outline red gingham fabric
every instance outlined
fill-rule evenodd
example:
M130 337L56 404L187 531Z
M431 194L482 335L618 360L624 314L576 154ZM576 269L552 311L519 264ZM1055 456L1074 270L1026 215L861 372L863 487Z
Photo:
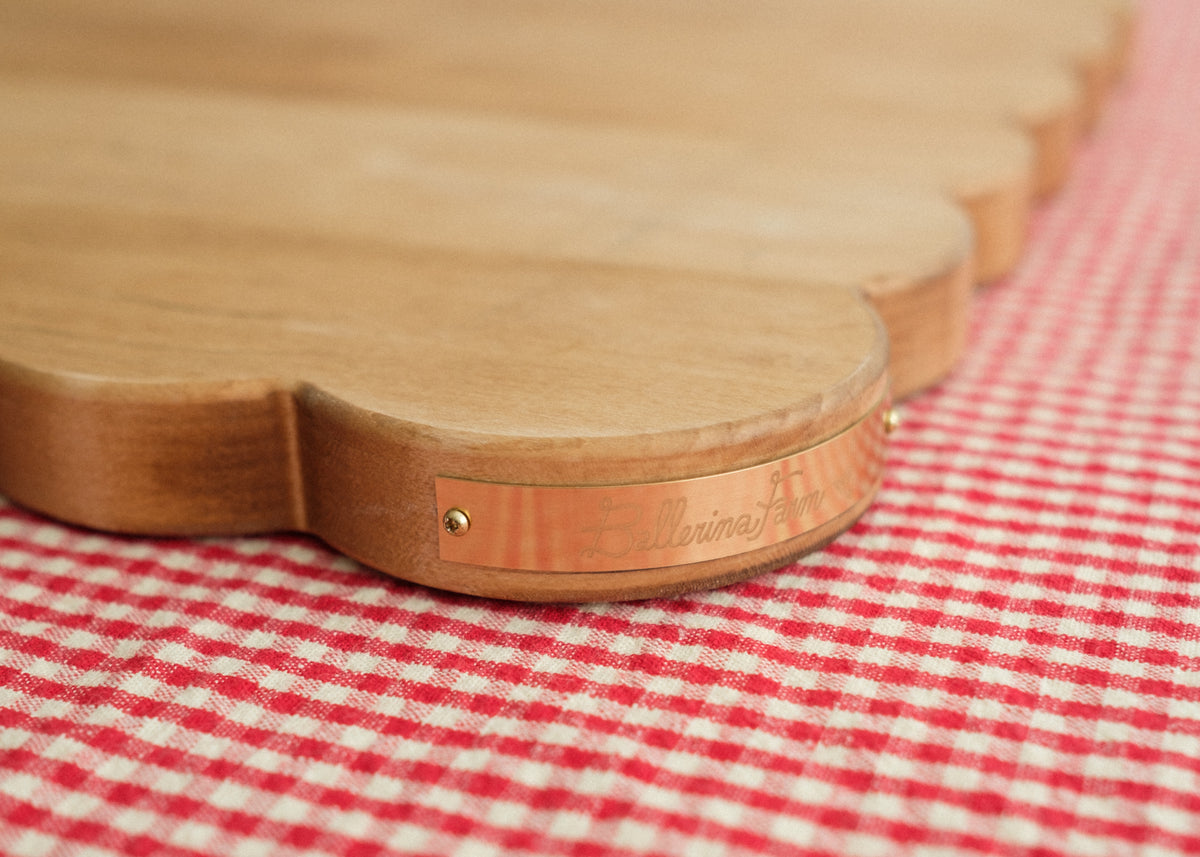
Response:
M968 355L952 380L907 405L879 502L849 534L797 565L721 591L633 604L536 607L446 595L382 577L300 537L179 541L124 539L71 529L0 504L0 852L6 855L525 855L894 855L898 854L1177 855L1200 853L1200 2L1146 0L1137 62L1061 195L1038 215L1025 263L1012 278L981 293Z

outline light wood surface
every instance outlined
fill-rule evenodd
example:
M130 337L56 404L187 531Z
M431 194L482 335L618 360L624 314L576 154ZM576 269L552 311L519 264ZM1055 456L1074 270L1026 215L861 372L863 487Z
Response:
M25 505L90 527L167 535L305 530L375 567L420 583L502 598L580 600L643 597L726 583L783 563L834 538L865 510L879 484L889 363L901 396L937 382L962 347L970 283L1006 272L1017 259L1032 197L1060 182L1067 153L1119 65L1126 6L1116 0L1065 0L1050 16L1019 0L1004 14L998 4L824 2L573 4L520 0L504 7L410 0L399 11L368 2L174 5L152 0L105 4L52 0L6 4L0 26L0 491ZM477 529L501 540L479 556L516 556L504 537L536 540L533 519L558 527L553 510L587 508L561 498L591 485L712 500L712 522L664 529L646 538L662 561L593 563L543 554L491 568L452 551L435 482L474 485L472 497L548 497L539 517L493 507ZM688 539L740 526L708 484L776 485L746 501L775 517L777 485L824 485L779 507L780 536L721 555ZM900 8L944 16L915 29ZM600 541L613 527L569 521ZM813 516L827 489L840 502Z
M841 4L823 0L766 0L734 6L723 2L567 4L538 0L499 5L412 0L390 16L369 0L336 4L259 1L249 15L242 4L208 3L183 11L157 0L138 0L107 8L71 0L17 7L6 62L14 69L50 64L73 73L379 100L562 117L573 122L635 124L653 129L735 137L761 150L781 147L792 159L829 171L935 187L962 203L974 219L978 240L977 276L988 281L1006 272L1019 256L1031 189L1059 182L1081 113L1091 112L1122 51L1117 0L1071 0L1051 6L1026 0L953 3L943 0ZM1062 80L1068 63L1080 80Z
M737 147L630 132L588 129L532 120L347 104L289 105L266 98L60 82L37 83L0 83L0 126L5 132L8 181L0 193L13 206L44 200L61 208L92 207L125 214L203 218L257 230L287 230L296 234L480 251L524 257L618 264L863 288L889 328L893 393L902 398L939 381L950 371L966 337L972 257L970 227L957 209L934 193L828 176L792 162L746 159Z

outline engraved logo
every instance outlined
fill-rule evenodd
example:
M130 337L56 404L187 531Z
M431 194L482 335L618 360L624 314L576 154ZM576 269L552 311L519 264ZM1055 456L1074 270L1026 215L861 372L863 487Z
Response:
M647 516L644 507L638 504L615 504L609 496L599 502L599 523L582 529L584 533L594 534L592 540L580 553L582 558L602 557L617 559L633 554L676 549L696 545L739 539L751 544L760 540L769 527L779 529L818 512L825 494L819 488L800 495L790 493L791 480L801 478L802 472L787 473L776 471L770 476L770 492L766 498L755 502L753 509L728 512L715 509L707 519L689 515L688 497L680 496L663 500L653 515Z

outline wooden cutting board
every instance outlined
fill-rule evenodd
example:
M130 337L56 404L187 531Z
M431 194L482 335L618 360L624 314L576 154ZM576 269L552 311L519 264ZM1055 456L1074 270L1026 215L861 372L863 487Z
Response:
M804 196L761 165L742 171L722 147L688 149L614 134L576 139L560 128L333 105L301 105L62 82L0 84L0 130L10 171L0 201L0 488L22 504L92 527L145 534L307 530L378 568L431 585L498 597L571 600L647 596L724 583L780 563L825 541L862 514L882 473L887 344L881 325L854 288L791 274L799 261L839 277L878 270L949 276L961 295L970 246L961 216L939 199L914 199L865 187L858 195L814 182ZM686 194L690 174L720 168L736 180L725 196ZM453 508L470 515L470 533L450 537L443 522ZM805 233L814 252L811 261L788 239ZM529 544L551 547L547 556L511 556ZM703 525L721 528L713 538L692 537ZM674 170L666 184L635 181Z
M881 480L889 413L888 349L903 394L940 379L961 347L972 271L991 276L1013 263L1035 179L1032 138L1009 101L959 115L934 97L874 93L857 81L832 94L779 86L752 51L727 57L722 74L697 74L695 94L677 80L708 31L684 15L669 74L637 48L654 34L652 14L634 38L612 32L611 7L516 5L512 14L410 2L397 29L383 7L357 3L289 18L281 4L170 6L139 0L121 5L9 3L0 33L0 368L0 490L21 504L86 526L147 534L309 531L368 564L410 580L475 594L535 600L649 597L729 582L787 562L839 534L867 508ZM580 51L614 63L607 77L571 64ZM777 44L749 15L760 50Z

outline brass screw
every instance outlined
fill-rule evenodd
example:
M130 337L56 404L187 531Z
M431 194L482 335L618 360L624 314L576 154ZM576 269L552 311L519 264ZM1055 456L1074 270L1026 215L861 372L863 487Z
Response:
M901 423L901 419L898 411L892 408L888 408L884 415L884 419L883 424L885 433L890 435L898 429Z
M446 532L453 536L460 537L466 535L470 528L471 524L470 518L467 512L457 507L448 510L443 517L442 523Z

